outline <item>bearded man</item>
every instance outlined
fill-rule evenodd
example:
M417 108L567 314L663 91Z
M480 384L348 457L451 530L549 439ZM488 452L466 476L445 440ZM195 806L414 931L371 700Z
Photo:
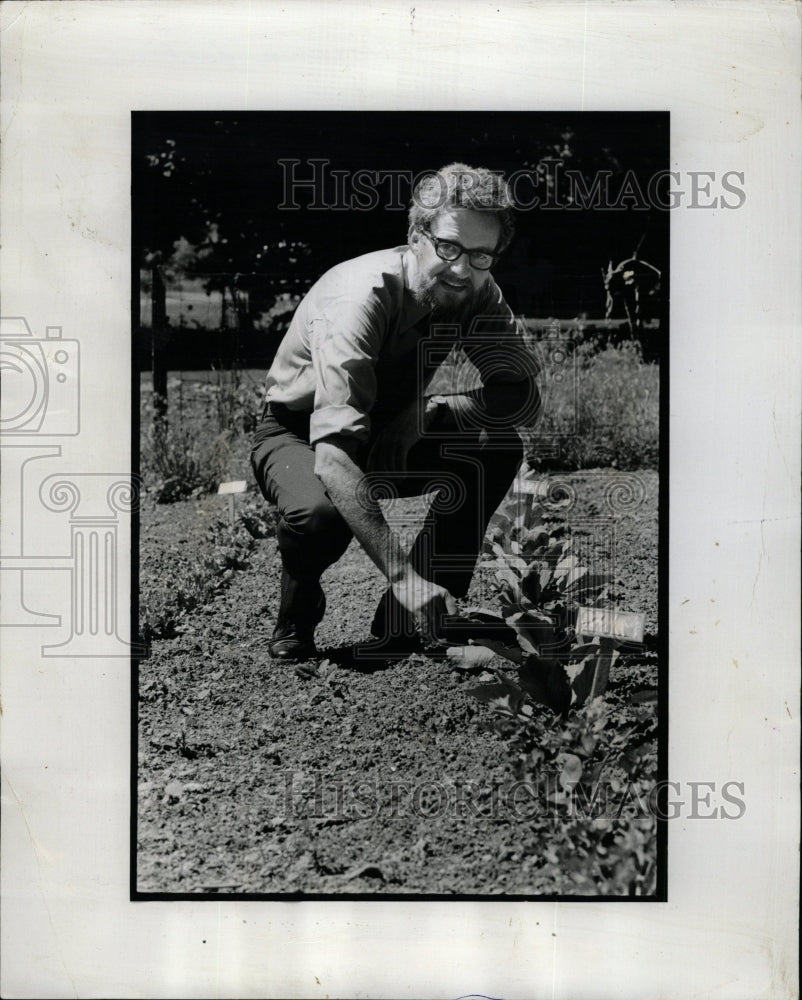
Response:
M508 489L523 455L515 427L534 423L539 407L535 362L490 271L514 236L513 207L504 178L488 170L455 163L423 178L413 192L407 244L343 262L323 275L300 303L267 376L265 409L254 437L252 466L262 494L278 508L277 539L282 561L281 601L269 650L277 659L300 660L315 657L314 630L326 611L320 575L342 556L354 536L389 582L370 627L379 652L406 654L437 638L444 616L457 612L455 598L467 594L488 521ZM426 523L407 553L383 516L379 495L405 496L435 493Z

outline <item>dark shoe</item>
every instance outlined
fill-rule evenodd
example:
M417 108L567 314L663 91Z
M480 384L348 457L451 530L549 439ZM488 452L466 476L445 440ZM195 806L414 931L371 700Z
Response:
M313 639L315 627L324 616L326 605L325 597L318 580L300 582L294 579L283 568L281 584L281 601L276 626L268 647L271 657L288 661L308 660L317 657L317 652Z
M318 656L313 637L313 631L302 629L292 625L285 625L277 627L268 645L268 650L271 657L287 661L295 661L312 659Z

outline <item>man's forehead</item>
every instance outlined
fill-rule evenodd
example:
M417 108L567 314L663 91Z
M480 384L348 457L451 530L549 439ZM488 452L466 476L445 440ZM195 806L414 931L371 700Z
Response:
M433 234L443 239L452 238L467 246L490 248L496 245L501 235L501 224L493 213L464 208L442 210L435 218L430 227Z

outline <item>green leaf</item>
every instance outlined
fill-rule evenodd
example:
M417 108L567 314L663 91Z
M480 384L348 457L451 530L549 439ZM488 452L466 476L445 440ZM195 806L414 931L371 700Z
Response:
M517 573L519 577L525 576L529 569L529 567L526 561L518 555L507 556L507 565Z
M494 574L499 583L509 588L514 599L519 599L520 595L520 581L518 576L510 569L506 565L496 568Z
M609 588L611 583L611 577L607 574L592 574L584 567L584 573L575 577L569 581L566 587L567 592L577 592L572 595L578 598L591 594L595 591L599 592L600 597L605 588Z
M522 613L528 609L519 601L515 602L511 601L507 603L502 603L501 612L503 618L506 619L513 615Z
M533 566L527 573L521 581L521 590L525 597L533 603L537 603L542 592L540 584L538 568Z
M564 586L566 591L569 591L577 585L583 578L587 577L589 572L588 567L576 565L571 571L566 578Z
M532 653L540 653L544 646L553 645L557 638L555 626L552 617L534 608L507 617L507 623L514 628L517 634L519 643L525 651Z
M496 540L492 540L491 544L491 548L493 552L502 562L506 562L507 557L507 553L503 546Z
M516 685L500 677L498 682L480 685L465 689L465 693L489 705L496 711L506 715L517 715L523 700L523 691Z
M570 688L562 666L559 662L541 658L536 655L529 655L525 659L518 673L519 682L526 694L535 701L548 707L557 714L567 710L570 704Z
M531 552L545 544L548 540L548 534L543 528L539 527L534 529L530 528L524 528L519 537L523 548L526 552Z

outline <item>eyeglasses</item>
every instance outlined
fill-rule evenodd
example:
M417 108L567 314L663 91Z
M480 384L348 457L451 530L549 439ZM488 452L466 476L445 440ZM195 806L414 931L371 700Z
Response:
M500 255L493 252L479 249L468 250L454 241L444 240L434 236L428 229L420 230L428 237L434 246L435 252L440 259L453 262L459 259L462 255L466 254L472 267L481 270L488 270L496 263Z

